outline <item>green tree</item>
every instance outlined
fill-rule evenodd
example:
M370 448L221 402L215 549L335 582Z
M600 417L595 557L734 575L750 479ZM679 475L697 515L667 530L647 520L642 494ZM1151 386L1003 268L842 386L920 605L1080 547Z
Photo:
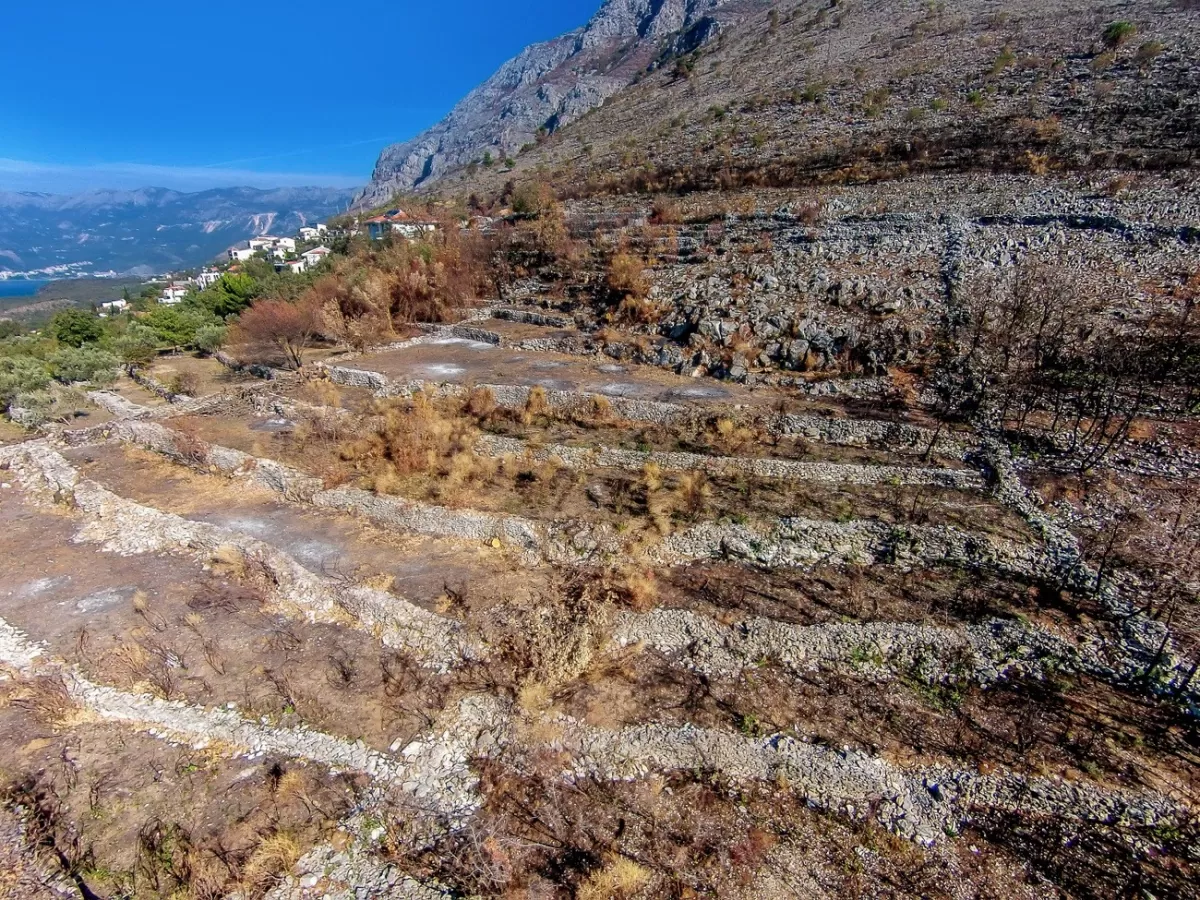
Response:
M222 347L226 339L227 331L225 327L213 324L203 326L197 330L194 342L195 347L202 352L210 354L214 353Z
M236 315L249 307L251 303L262 291L262 285L258 279L247 273L227 273L209 288L188 299L191 304L200 307L223 319L231 315Z
M114 342L116 351L125 362L132 364L146 364L154 358L161 343L157 333L151 327L138 323L134 323Z
M103 328L99 319L90 312L78 309L69 309L57 313L50 322L49 330L60 343L74 347L80 347L87 343L98 341L103 334Z
M166 345L177 348L193 346L197 333L203 326L217 323L213 316L205 310L180 307L160 306L147 315L143 320Z

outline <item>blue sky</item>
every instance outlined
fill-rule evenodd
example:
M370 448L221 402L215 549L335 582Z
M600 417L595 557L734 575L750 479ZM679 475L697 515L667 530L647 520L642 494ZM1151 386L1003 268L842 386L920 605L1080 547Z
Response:
M228 185L276 186L290 184L357 185L366 181L379 150L436 122L467 92L526 45L581 26L599 5L599 0L443 0L419 3L408 0L296 0L277 4L215 0L174 2L129 0L13 0L0 16L0 190L71 191L156 185L189 191Z

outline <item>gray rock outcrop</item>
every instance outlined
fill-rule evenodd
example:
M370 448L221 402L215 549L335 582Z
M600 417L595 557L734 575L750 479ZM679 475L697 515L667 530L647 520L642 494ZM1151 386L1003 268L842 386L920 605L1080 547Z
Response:
M577 119L632 82L658 54L665 41L705 19L705 25L691 40L710 39L720 29L707 15L725 5L729 0L606 0L586 26L548 41L529 46L463 99L440 123L412 139L383 149L370 183L354 201L359 207L386 203L394 194L424 185L489 153L499 162L537 139L540 128L550 132Z

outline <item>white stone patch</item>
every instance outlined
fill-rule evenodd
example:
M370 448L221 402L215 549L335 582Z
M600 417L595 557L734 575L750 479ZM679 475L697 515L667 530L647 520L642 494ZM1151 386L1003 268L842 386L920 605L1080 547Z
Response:
M54 577L40 578L22 585L7 595L19 599L26 599L36 597L53 590L57 590L71 583L71 576L66 575Z
M88 614L111 608L129 601L136 589L131 586L109 589L86 596L73 601L75 611L82 614ZM72 604L72 601L64 601L62 605Z
M452 336L444 336L431 339L425 343L429 345L441 346L452 345L462 346L466 349L473 350L492 350L496 349L496 345L487 342L460 337Z
M431 377L449 377L461 375L467 371L464 367L447 363L421 365L421 370Z

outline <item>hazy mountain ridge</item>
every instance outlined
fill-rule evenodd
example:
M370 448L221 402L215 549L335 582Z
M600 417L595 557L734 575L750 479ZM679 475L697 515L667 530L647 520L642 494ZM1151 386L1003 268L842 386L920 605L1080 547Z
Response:
M343 211L354 192L343 188L293 187L270 189L235 187L185 193L155 186L133 190L99 190L67 195L26 192L0 192L0 271L19 272L66 266L73 275L106 272L160 272L201 265L232 245L269 229L290 234L304 224Z
M574 121L632 83L657 54L664 39L713 15L736 17L740 8L762 9L762 2L727 0L607 0L585 26L549 41L533 44L500 67L494 75L470 93L437 125L409 141L384 148L368 185L355 201L363 205L383 204L395 194L428 183L489 153L498 160L517 153L522 146L534 141L542 127L552 131ZM704 37L712 37L717 28L705 28Z

